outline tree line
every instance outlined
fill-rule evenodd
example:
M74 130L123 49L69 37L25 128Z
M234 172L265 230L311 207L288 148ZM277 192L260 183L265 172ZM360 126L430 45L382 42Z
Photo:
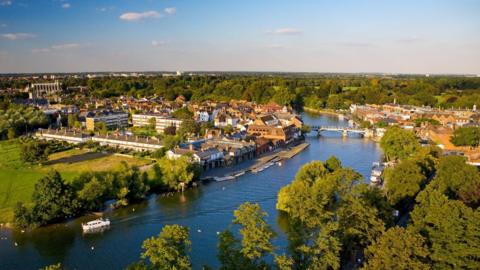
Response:
M149 194L153 192L158 193L170 191L179 191L186 187L193 181L199 177L200 169L189 161L186 156L175 160L164 158L152 166L152 173L142 172L136 167L131 167L124 162L120 170L112 172L84 172L70 182L66 182L57 171L52 171L38 181L35 185L31 203L18 203L14 210L14 222L17 227L24 228L32 228L62 221L93 211L102 211L105 207L105 202L109 200L115 200L114 207L121 207L144 199Z

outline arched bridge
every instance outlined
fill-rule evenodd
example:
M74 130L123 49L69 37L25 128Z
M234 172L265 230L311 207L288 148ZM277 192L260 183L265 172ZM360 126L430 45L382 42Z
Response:
M363 137L368 131L368 129L364 129L352 127L332 126L311 126L311 130L318 133L319 134L323 131L332 131L341 132L343 136L348 136L349 133L353 133L362 135Z

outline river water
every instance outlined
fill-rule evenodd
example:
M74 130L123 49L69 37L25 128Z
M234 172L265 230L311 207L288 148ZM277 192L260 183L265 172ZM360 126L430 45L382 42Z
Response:
M121 269L140 258L142 240L158 234L164 224L179 224L189 227L192 244L191 257L194 269L201 269L204 264L217 268L216 249L218 237L217 232L224 230L231 224L234 210L244 201L257 202L268 214L267 220L278 234L274 244L284 250L287 243L280 227L281 221L275 207L278 190L292 181L297 170L304 164L313 160L324 160L333 155L339 158L344 166L352 167L368 179L372 162L377 161L381 154L380 148L375 142L359 137L342 138L341 134L332 132L320 137L312 136L306 139L311 146L293 158L284 162L283 166L275 166L256 174L247 174L235 180L218 183L210 183L171 197L153 196L144 203L130 206L107 214L113 224L109 230L95 235L82 235L80 223L86 221L85 217L67 223L39 229L32 233L24 233L0 228L0 269L38 269L43 266L59 262L69 269ZM309 125L349 125L346 121L330 115L303 114L303 120Z

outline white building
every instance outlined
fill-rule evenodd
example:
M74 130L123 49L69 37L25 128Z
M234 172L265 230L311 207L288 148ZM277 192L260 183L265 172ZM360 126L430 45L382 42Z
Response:
M164 132L165 128L172 126L173 126L178 129L182 123L183 121L175 118L167 117L161 115L151 114L133 114L132 117L132 124L137 127L150 125L150 119L154 118L155 120L155 127L157 131L157 132L162 133Z
M42 98L46 96L53 95L62 92L62 87L58 80L52 83L34 83L27 87L26 90L29 94L29 98L31 99L35 99Z
M101 122L105 123L106 127L111 129L112 128L120 128L127 127L128 125L128 113L125 113L122 112L118 113L112 113L91 117L87 117L86 120L86 126L88 130L94 130L95 128L95 124Z

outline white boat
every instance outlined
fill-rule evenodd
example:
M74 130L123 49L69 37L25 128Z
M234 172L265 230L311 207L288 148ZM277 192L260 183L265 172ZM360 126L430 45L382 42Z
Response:
M110 220L108 219L95 219L97 220L90 221L86 223L82 223L82 228L84 232L88 232L97 230L102 228L106 228L110 226Z
M236 178L233 176L232 176L216 177L218 176L214 177L214 180L218 182L229 180L232 180Z
M242 171L233 175L234 177L238 177L244 175L245 173L245 171Z

